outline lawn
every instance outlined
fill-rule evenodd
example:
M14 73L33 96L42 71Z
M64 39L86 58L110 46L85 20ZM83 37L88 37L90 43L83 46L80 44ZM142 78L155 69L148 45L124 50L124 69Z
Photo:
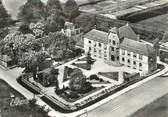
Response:
M42 108L36 105L35 104L32 108L30 105L31 104L27 104L19 106L12 107L10 106L11 98L11 94L14 94L16 98L17 97L22 99L26 99L25 97L15 90L9 85L4 81L0 79L0 104L1 116L4 117L48 117L46 112L43 111ZM44 114L45 112L45 116ZM30 116L31 115L33 116Z
M88 63L74 63L76 64L71 64L79 68L85 69L86 70L90 70L90 67L86 64Z
M131 117L168 117L168 94L166 94L166 95L158 99L150 104L139 110L130 116Z
M101 75L108 78L118 81L118 72L100 72L100 76Z

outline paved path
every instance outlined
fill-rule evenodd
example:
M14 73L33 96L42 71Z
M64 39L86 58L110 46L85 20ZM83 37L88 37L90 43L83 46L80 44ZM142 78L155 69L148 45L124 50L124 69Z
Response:
M133 89L128 92L123 94L116 98L104 104L99 107L95 108L95 109L88 112L88 117L127 117L131 114L135 112L141 108L159 98L168 93L168 78L162 78L158 77L144 84L139 87ZM87 115L84 115L80 117L84 117Z

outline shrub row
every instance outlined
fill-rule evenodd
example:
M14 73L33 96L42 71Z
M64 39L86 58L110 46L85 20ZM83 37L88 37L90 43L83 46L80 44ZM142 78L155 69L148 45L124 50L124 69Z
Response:
M40 95L40 92L36 90L27 84L23 82L21 77L20 76L17 80L17 82L27 89L34 94L38 95L39 93ZM33 84L32 83L32 85L33 85ZM36 86L35 85L35 87L36 87Z

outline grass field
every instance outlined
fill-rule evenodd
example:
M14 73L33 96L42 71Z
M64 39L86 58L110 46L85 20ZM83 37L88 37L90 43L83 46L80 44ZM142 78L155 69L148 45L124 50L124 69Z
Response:
M47 113L42 110L42 107L37 106L39 105L34 105L33 108L31 104L27 104L19 106L12 107L10 106L11 98L11 94L14 94L16 98L17 97L23 99L25 99L25 97L15 90L9 85L4 81L0 79L0 117L48 117L47 114Z
M161 15L155 17L140 21L140 22L137 23L147 27L148 26L150 26L151 28L151 26L155 28L153 29L159 28L157 29L166 30L168 29L168 12L167 14Z
M136 112L131 116L129 117L168 117L168 94L158 99L152 103L143 108Z

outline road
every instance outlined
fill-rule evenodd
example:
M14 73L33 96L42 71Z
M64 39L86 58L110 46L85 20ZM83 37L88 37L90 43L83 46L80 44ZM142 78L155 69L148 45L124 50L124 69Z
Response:
M160 98L148 105L138 111L129 117L168 117L168 94Z
M164 78L158 77L138 87L133 89L106 103L90 111L87 116L90 117L127 117L134 113L138 110L145 106L145 105L149 104L159 98L167 94L168 92L168 78ZM80 117L85 117L86 115L87 114L83 115Z

